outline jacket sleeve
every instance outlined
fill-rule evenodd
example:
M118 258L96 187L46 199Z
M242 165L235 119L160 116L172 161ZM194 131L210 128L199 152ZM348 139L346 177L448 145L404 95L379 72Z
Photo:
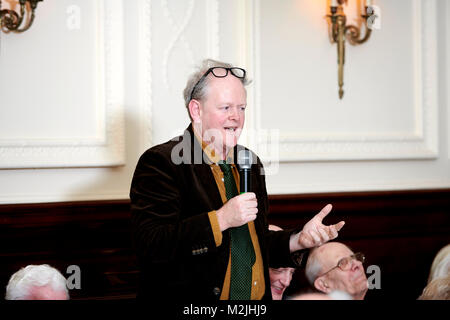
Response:
M183 190L178 175L177 166L172 163L169 155L154 148L145 152L139 160L133 178L130 191L133 241L139 260L143 259L148 263L170 263L189 256L199 256L216 250L216 246L208 212L189 212L190 208L183 206L182 194Z
M269 267L275 268L284 267L304 267L309 253L308 249L298 251L291 253L289 246L290 236L295 233L300 232L302 228L291 229L280 231L272 231L268 230L268 225L267 216L269 212L269 203L266 189L264 168L259 158L257 158L257 172L260 176L259 180L260 182L260 191L261 195L257 202L264 201L265 212L264 219L265 239L267 246L267 250L269 263Z

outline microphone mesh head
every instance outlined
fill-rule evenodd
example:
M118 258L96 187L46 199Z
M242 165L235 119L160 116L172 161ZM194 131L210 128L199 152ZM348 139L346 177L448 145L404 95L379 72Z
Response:
M251 169L252 161L252 153L248 150L244 150L241 150L238 152L237 163L241 169L245 170L246 169Z

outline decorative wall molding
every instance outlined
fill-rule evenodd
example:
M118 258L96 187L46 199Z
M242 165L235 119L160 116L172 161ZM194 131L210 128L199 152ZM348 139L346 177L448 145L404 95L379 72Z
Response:
M446 38L446 64L447 68L446 77L446 101L447 119L446 124L447 122L447 157L450 161L450 42L448 39L450 35L450 23L449 19L445 19L446 25L445 40ZM450 3L445 1L446 9L446 17L448 17L450 13Z
M38 168L79 167L106 167L123 165L125 161L124 149L123 84L123 21L122 0L96 0L97 19L96 42L96 67L96 97L93 112L101 116L97 125L100 130L100 135L90 138L80 138L62 139L57 137L44 139L39 138L15 140L0 140L0 168Z
M244 11L248 22L246 43L253 47L249 50L254 54L245 56L242 60L251 59L254 83L253 88L254 92L250 94L254 113L249 115L253 122L247 128L257 131L253 143L248 144L260 155L264 162L319 161L352 160L419 159L432 159L438 156L438 133L437 66L438 62L437 49L437 8L435 0L425 1L415 0L411 3L413 7L414 49L414 61L415 67L414 76L414 105L415 127L413 131L382 135L376 133L356 134L350 133L337 135L333 133L325 133L305 134L300 131L288 131L280 130L276 132L264 130L261 125L261 79L259 70L263 67L260 62L260 26L263 21L260 16L260 0L250 0L239 9ZM271 142L275 136L276 146Z
M152 44L151 4L152 0L140 0L139 3L139 41L138 45L139 49L139 83L140 111L142 115L141 120L141 128L143 128L143 133L141 136L141 149L145 150L152 145L153 136L152 131L152 54L151 50Z
M219 16L220 18L219 5L218 0L212 0L210 1L206 1L206 20L207 26L206 24L207 40L207 56L213 59L219 59L220 46L219 25Z
M169 77L168 72L168 68L171 55L178 41L183 45L186 54L192 64L194 64L194 55L189 42L186 38L184 34L186 28L191 20L195 4L195 0L191 0L183 2L187 4L187 9L182 21L177 21L177 19L173 18L172 13L168 5L168 0L161 0L161 6L163 10L165 16L167 20L171 26L174 32L172 37L166 49L165 48L164 59L162 65L163 74L163 78L166 89L170 89Z
M215 0L202 1L192 0L181 2L162 0L157 3L147 0L139 0L138 8L140 17L139 28L139 71L140 111L142 116L139 122L144 134L140 137L142 152L154 144L153 111L152 109L157 95L153 91L153 81L160 81L168 92L157 92L163 94L168 94L166 103L173 103L174 80L186 76L181 73L174 73L170 67L180 63L184 65L195 66L202 57L219 58L220 46L219 21L220 16L219 1ZM153 44L154 38L153 30L164 27L166 36L164 43ZM198 37L203 37L202 41L197 38L188 37L188 29L194 27L199 28ZM204 39L205 49L201 57L196 57L195 50ZM198 11L203 12L202 21L193 20ZM183 61L176 60L178 50L182 50ZM176 16L177 11L182 11L182 17ZM163 18L159 19L160 14Z
M247 105L252 107L246 109L246 118L244 128L240 138L241 143L249 147L255 151L258 149L258 144L255 138L260 131L260 111L260 93L259 60L259 40L260 38L258 25L260 25L259 18L259 1L252 0L248 1L239 1L238 6L238 12L236 13L239 32L238 33L238 59L237 64L245 68L249 77L253 82L246 87L247 91Z
M169 0L161 0L161 6L164 14L173 31L171 39L164 52L162 68L163 79L166 89L170 90L169 69L170 58L175 48L177 43L181 44L184 49L184 54L191 65L196 65L197 59L192 48L192 44L195 48L196 43L192 43L185 37L185 31L191 22L195 8L198 1L194 0L184 1L186 8L185 13L181 21L177 21L173 16L168 4ZM205 25L204 30L206 38L206 56L214 59L219 57L219 5L218 0L209 0L205 2Z
M399 191L431 190L434 189L446 189L450 188L450 181L444 177L443 178L434 180L408 179L406 181L386 182L358 182L358 186L357 190L363 190L369 192L381 192L386 190ZM267 187L269 194L281 194L285 195L292 194L294 189L297 192L301 192L304 194L313 194L319 192L333 192L336 190L343 192L354 192L355 188L354 185L336 182L332 183L327 183L325 188L324 183L316 182L309 182L306 188L304 184L295 183L289 184L269 184Z

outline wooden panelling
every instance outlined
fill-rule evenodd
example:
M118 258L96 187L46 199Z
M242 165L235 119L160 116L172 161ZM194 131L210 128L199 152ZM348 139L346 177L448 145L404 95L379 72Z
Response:
M371 265L379 265L381 272L381 290L370 290L366 298L397 299L401 298L410 299L416 299L421 293L426 283L433 258L440 248L450 243L450 189L438 190L344 193L305 195L277 196L271 196L271 214L268 221L283 227L302 225L315 215L323 207L328 203L333 204L333 210L324 220L324 224L332 224L344 220L346 223L336 240L344 243L351 247L354 252L360 251L365 253L367 260L366 266ZM297 272L286 294L291 294L301 291L308 284L302 272Z
M370 290L367 297L375 299L390 299L394 298L416 299L425 285L433 258L439 249L450 242L450 189L438 190L291 195L270 195L270 207L269 222L285 228L301 226L328 203L333 204L333 209L323 222L329 224L345 220L346 224L340 233L339 240L350 246L355 251L363 251L367 257L367 265L378 265L381 270L381 290ZM78 265L81 269L81 290L71 290L71 299L127 299L135 297L139 275L131 242L129 200L62 203L1 205L0 210L0 287L5 288L10 275L25 265L47 263L58 268L65 276L68 265ZM287 293L292 294L303 290L306 284L302 272L297 272Z
M136 291L137 275L135 256L131 246L129 200L122 201L108 201L15 205L8 205L0 206L0 241L3 245L0 254L0 284L4 288L10 275L21 267L31 264L47 263L57 268L65 275L68 265L78 265L81 270L81 289L70 291L71 299L133 297Z

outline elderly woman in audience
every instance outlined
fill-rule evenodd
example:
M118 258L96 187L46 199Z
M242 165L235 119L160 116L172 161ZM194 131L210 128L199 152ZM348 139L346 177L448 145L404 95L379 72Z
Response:
M448 244L439 251L436 255L433 261L430 272L428 280L428 283L435 279L449 276L450 274L450 244Z
M7 286L5 300L69 300L69 295L64 276L56 269L46 264L41 265L28 265L26 268L22 268L11 276Z
M315 248L311 251L307 262L305 271L306 277L312 286L319 291L328 294L337 290L346 292L355 300L363 300L368 289L368 283L363 265L365 257L362 253L355 253L342 243L336 242L329 242L321 246Z
M450 275L446 276L448 277L443 277L434 279L425 287L422 294L417 300L450 300Z
M450 300L450 244L448 244L439 251L435 257L432 264L428 279L427 285L424 289L422 295L417 299L422 300Z

